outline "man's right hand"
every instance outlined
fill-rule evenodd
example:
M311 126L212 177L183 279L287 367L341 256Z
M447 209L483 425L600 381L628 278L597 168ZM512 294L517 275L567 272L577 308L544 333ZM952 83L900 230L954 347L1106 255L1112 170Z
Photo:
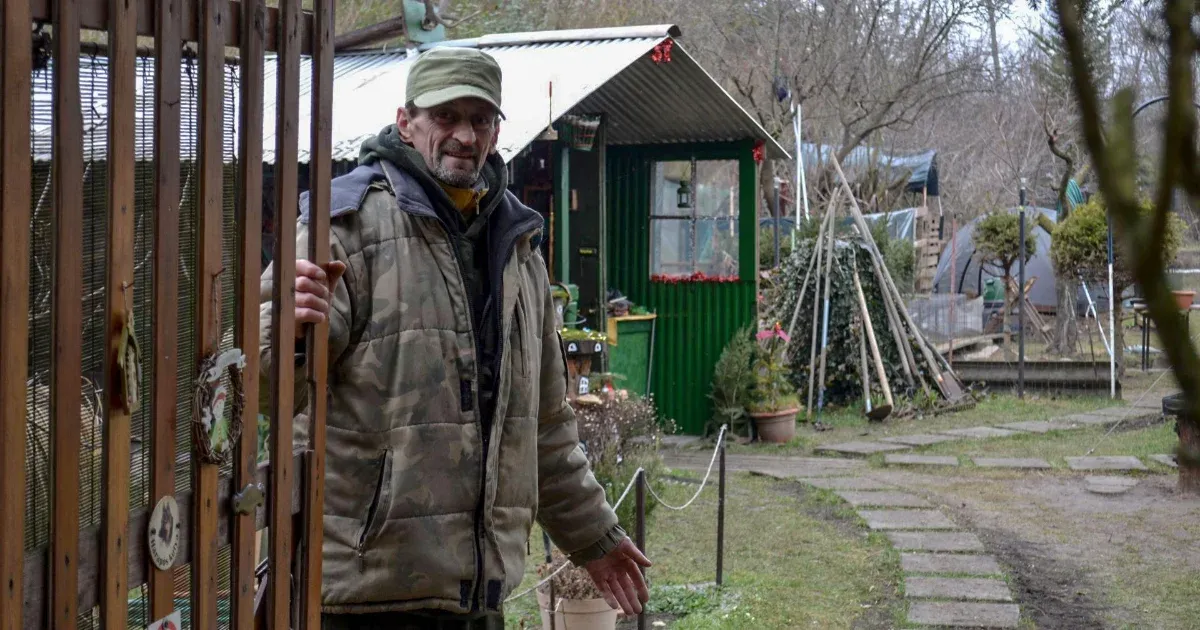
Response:
M336 260L326 263L324 268L310 261L301 259L296 261L295 300L295 335L297 339L305 337L305 328L303 324L319 324L328 320L331 307L333 290L346 268L345 263Z

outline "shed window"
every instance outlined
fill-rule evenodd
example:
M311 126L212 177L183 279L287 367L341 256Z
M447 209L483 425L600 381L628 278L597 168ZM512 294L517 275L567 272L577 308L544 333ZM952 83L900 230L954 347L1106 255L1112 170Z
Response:
M652 277L711 277L732 278L738 276L738 162L734 160L689 162L685 161L659 162L654 165L652 184L650 271Z

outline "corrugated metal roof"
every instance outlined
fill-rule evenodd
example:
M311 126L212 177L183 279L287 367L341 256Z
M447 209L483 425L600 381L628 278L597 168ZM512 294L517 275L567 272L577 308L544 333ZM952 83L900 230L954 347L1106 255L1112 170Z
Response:
M660 42L679 33L672 25L657 26L495 35L436 44L440 46L469 46L482 48L498 60L504 74L502 98L507 118L501 126L498 151L506 161L517 155L553 121L568 113L605 113L610 124L608 140L615 144L644 144L762 139L771 157L787 157L787 152L676 43L670 63L656 64L647 55ZM401 51L343 53L335 58L333 141L334 159L356 160L361 143L395 120L396 108L403 102L408 66L414 58ZM309 129L311 60L303 59L301 73L300 130ZM268 60L264 121L275 121L275 64ZM264 160L274 162L275 126L264 130ZM300 161L308 161L308 135L302 132L299 144Z

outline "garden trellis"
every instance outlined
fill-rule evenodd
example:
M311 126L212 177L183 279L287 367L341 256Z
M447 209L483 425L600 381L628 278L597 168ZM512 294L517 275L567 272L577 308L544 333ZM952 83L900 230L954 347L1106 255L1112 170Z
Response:
M320 580L299 578L320 575L325 396L310 396L310 441L292 445L292 361L273 362L269 398L269 462L259 462L259 282L261 270L264 73L268 50L279 65L276 208L297 208L296 152L299 135L311 133L315 234L327 236L329 198L333 1L316 0L310 13L293 0L268 8L263 0L12 0L3 6L1 143L0 277L5 307L0 323L0 527L11 533L0 546L0 628L144 627L176 611L194 628L238 627L317 627ZM245 425L227 462L194 438L193 398L202 364L218 359L208 428ZM309 372L301 375L313 391L324 391L326 329L308 329ZM273 331L290 356L294 324L292 295L283 290L272 297ZM313 55L312 128L299 129L300 55ZM295 258L295 223L284 219L274 225L277 261ZM269 524L268 579L256 582L256 533ZM320 262L328 257L328 242L317 237L303 254ZM225 391L243 391L246 405L220 405ZM290 265L276 266L275 286L291 285ZM263 589L265 607L255 609L257 589Z

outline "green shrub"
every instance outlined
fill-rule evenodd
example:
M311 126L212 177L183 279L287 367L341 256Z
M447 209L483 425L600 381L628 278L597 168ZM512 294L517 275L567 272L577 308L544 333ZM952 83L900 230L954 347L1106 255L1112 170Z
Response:
M750 391L754 384L754 376L751 370L756 347L750 328L743 328L737 332L724 348L715 366L709 396L714 406L714 415L704 430L706 434L715 433L722 424L728 424L730 433L749 437L749 420L746 414L746 408L750 401Z
M1093 195L1089 202L1074 209L1066 219L1055 227L1050 252L1055 269L1060 275L1081 278L1088 283L1107 282L1107 210L1100 195ZM1174 260L1181 245L1183 222L1174 214L1170 214L1164 246L1161 254L1164 266L1169 266ZM1118 243L1114 252L1114 292L1118 295L1134 282L1132 271L1127 263L1128 255ZM1143 202L1141 209L1145 221L1149 221L1153 213L1153 205L1148 200Z
M790 383L790 371L785 353L789 337L782 329L780 324L776 323L773 328L761 331L755 336L758 342L754 356L754 367L753 372L754 384L751 394L750 412L773 412L796 408L798 404L795 387Z

